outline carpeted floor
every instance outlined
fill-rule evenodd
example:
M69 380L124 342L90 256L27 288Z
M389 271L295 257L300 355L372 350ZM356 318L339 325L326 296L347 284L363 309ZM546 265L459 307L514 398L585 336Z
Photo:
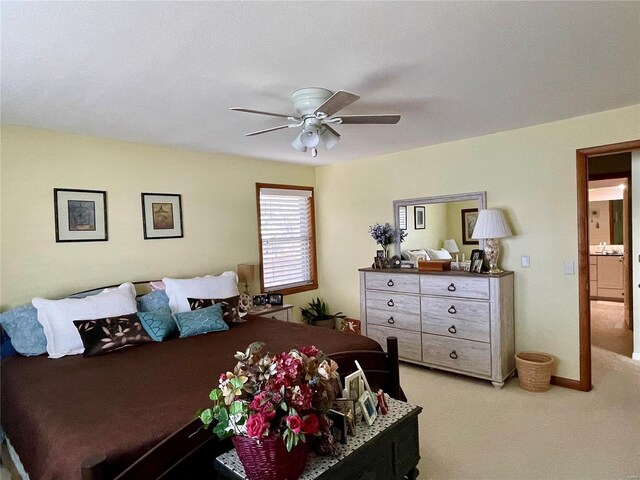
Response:
M640 479L640 363L618 353L594 346L592 350L593 391L586 393L554 386L546 393L530 393L519 388L517 378L509 381L502 390L496 389L488 382L406 364L401 367L402 384L411 403L421 405L424 409L419 419L421 448L420 479Z

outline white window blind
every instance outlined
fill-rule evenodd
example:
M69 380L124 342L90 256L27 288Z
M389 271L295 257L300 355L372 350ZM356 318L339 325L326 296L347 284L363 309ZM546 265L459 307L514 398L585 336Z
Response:
M260 212L260 228L262 255L263 287L265 291L292 288L313 284L315 280L312 214L312 191L282 188L260 188L259 198Z

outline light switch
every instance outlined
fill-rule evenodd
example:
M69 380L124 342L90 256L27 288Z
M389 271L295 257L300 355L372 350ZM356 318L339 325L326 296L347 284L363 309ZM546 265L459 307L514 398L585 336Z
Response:
M575 275L575 269L574 262L572 261L565 261L563 262L563 266L564 274L567 275Z
M521 259L521 267L524 268L530 268L530 256L522 256Z

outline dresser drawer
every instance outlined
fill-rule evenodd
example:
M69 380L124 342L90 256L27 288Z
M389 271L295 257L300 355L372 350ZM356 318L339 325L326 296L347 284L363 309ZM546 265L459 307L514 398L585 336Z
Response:
M456 298L428 297L422 297L421 306L422 332L485 342L490 342L490 310L489 303L484 301L467 300Z
M416 331L420 331L420 298L415 296L393 293L366 291L366 307L367 323L386 326L393 326L399 328Z
M422 294L483 299L489 299L489 278L428 275L420 275L420 290Z
M422 334L422 353L424 362L443 366L464 372L470 372L490 376L491 374L491 361L490 344L427 334Z
M402 292L409 293L420 293L420 285L418 275L412 274L404 274L371 273L367 272L365 276L365 285L367 290L371 289Z
M377 341L381 345L386 349L386 341L387 337L394 336L398 338L399 356L410 360L422 361L421 342L421 334L417 332L411 332L395 328L385 327L374 325L367 325L367 336Z

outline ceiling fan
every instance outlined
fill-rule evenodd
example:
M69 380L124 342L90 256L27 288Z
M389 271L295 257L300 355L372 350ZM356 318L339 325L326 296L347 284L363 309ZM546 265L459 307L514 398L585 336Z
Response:
M338 111L358 100L359 96L343 90L334 93L324 88L309 87L295 90L290 96L296 113L292 115L281 114L237 107L230 110L286 118L291 122L295 122L248 133L244 136L252 136L288 128L304 127L302 131L295 137L291 145L302 153L310 149L313 157L317 157L317 147L321 140L327 151L335 146L340 139L340 135L332 126L342 124L396 124L401 119L399 114L347 115L337 115Z

